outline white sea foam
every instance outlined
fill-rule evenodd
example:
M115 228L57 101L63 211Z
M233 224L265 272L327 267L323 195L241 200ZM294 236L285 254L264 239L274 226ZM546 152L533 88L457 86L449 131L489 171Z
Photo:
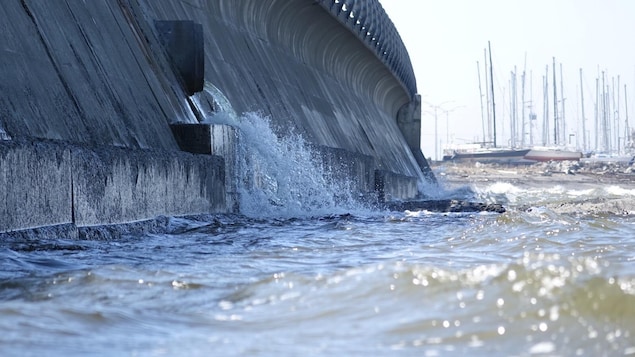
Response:
M635 189L626 189L619 186L613 185L605 187L605 191L606 193L613 196L624 197L626 197L635 196Z
M598 194L597 190L593 188L584 190L574 189L560 185L542 188L530 187L524 187L508 182L496 182L481 188L476 188L476 192L479 199L488 202L493 202L507 204L527 204L534 205L549 201L558 200L568 201L572 198L577 198L581 197L592 198Z
M526 194L528 192L510 183L504 182L496 182L492 184L482 188L475 188L476 193L478 198L486 202L495 203L502 203L517 202L520 195Z
M578 197L584 196L588 197L593 195L596 193L596 189L592 188L593 189L574 190L576 189L568 190L567 193L569 196Z
M497 182L489 186L487 190L495 194L510 194L515 195L520 193L524 190L522 190L516 186L510 183L502 182Z
M298 133L273 127L270 118L259 113L251 112L238 115L225 95L211 83L206 81L203 92L191 97L202 123L231 125L239 129L238 152L238 189L241 212L249 216L277 216L290 217L357 212L368 213L368 202L360 202L350 181L335 175L329 167L325 167L317 152ZM435 185L419 182L418 189L423 196L432 199L469 199L474 197L474 191L468 186L456 189L447 189L440 185Z
M585 182L565 182L552 185L548 182L542 183L527 183L523 182L513 183L501 181L475 187L476 198L484 202L504 204L507 208L515 207L532 207L536 208L545 205L560 212L587 212L592 211L599 212L633 212L629 199L635 196L635 189L628 188L618 185L605 185L601 183Z
M566 193L567 191L563 186L559 185L555 185L555 186L545 189L545 192L552 194L558 195Z

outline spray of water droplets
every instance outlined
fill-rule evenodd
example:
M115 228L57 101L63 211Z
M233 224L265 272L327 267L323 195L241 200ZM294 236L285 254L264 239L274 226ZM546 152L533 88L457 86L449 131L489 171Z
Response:
M191 98L206 123L229 125L238 128L237 169L237 186L241 213L254 217L272 216L277 217L291 217L349 213L353 211L366 211L365 205L352 197L351 183L341 179L336 179L332 168L326 167L316 151L298 133L288 132L278 135L272 126L270 118L254 112L237 115L230 102L221 91L208 81L204 87L204 92Z
M362 205L351 197L350 184L336 179L328 167L324 167L317 154L299 134L289 133L281 137L274 132L269 118L253 113L247 113L239 118L240 139L239 152L240 181L239 185L241 212L248 215L302 216L330 214L362 209Z

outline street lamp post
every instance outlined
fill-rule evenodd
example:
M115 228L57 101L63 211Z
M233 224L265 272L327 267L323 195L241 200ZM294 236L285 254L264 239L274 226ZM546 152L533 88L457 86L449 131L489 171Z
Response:
M435 148L435 159L438 160L440 159L439 148L438 121L438 111L439 109L446 114L446 145L448 145L450 141L449 138L449 113L466 106L462 105L456 106L444 110L443 106L455 101L446 101L436 105L432 104L428 102L423 102L434 111L425 111L428 113L434 115L434 126L435 134L434 132Z
M445 111L446 117L446 145L449 145L449 112L451 111L447 110Z
M437 112L438 106L435 106L434 109L435 129L435 158L438 162L439 159L438 142L438 121Z
M449 113L450 113L458 109L465 107L464 105L459 105L461 106L455 106L449 109L443 109L446 115L446 145L449 145L450 141L449 134Z
M434 120L435 132L434 136L435 144L435 159L439 161L439 151L438 147L439 143L438 130L438 109L439 109L443 110L442 106L449 103L453 102L454 101L446 101L436 105L427 102L423 102L426 104L431 108L434 110L431 114L435 115L434 116Z

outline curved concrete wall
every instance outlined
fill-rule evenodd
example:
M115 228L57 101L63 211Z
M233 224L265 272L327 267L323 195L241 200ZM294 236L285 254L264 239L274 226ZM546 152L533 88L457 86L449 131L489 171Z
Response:
M348 28L389 68L403 85L413 100L417 93L415 76L408 52L397 30L378 0L313 0L332 14L338 21Z
M0 10L0 29L4 37L0 67L0 127L12 138L27 137L142 148L177 149L168 126L170 122L193 122L194 118L158 44L153 24L157 20L191 20L203 24L206 58L206 79L222 90L238 111L263 111L281 126L299 131L317 144L351 151L377 158L380 168L415 177L421 177L420 169L395 121L399 109L410 102L410 95L393 73L355 36L320 6L309 0L191 0L187 1L157 0L82 1L76 0L7 0Z
M344 150L372 161L386 183L393 177L408 181L410 197L414 181L426 181L421 169L427 165L418 147L420 120L417 98L413 99L412 84L407 84L386 61L394 61L391 56L382 57L319 3L313 0L54 0L4 0L0 9L0 180L1 213L12 216L0 221L0 231L64 223L87 225L127 222L163 213L173 215L232 211L231 200L226 200L224 163L218 156L192 157L179 151L170 123L199 123L163 46L155 25L159 21L188 20L201 25L205 51L205 79L223 92L237 112L258 111L268 116L284 132L291 130L302 134L317 147L325 147L325 153ZM101 161L104 184L91 182L91 160ZM25 205L31 205L33 218L19 218ZM165 152L175 152L172 162L157 160ZM47 189L46 175L54 175L54 187ZM45 143L52 151L32 147L32 143ZM386 186L382 190L388 195L402 195ZM150 199L159 192L168 193L164 199ZM364 188L373 180L364 178ZM27 203L20 196L27 191ZM119 152L112 147L126 148Z
M3 40L0 45L0 126L13 138L43 138L85 143L93 145L110 145L138 148L178 149L167 123L176 117L188 117L187 108L179 97L177 81L169 78L169 71L161 69L157 63L161 58L153 54L145 53L131 24L132 20L118 1L34 0L6 0L0 8L0 31Z
M309 0L236 0L150 1L138 1L138 12L144 15L147 22L153 20L191 20L202 24L205 37L206 67L206 79L224 92L238 112L261 111L270 116L277 125L299 131L317 144L351 151L377 158L377 163L383 169L422 179L421 170L397 124L398 110L410 102L410 95L402 84L376 55L350 31L320 6Z

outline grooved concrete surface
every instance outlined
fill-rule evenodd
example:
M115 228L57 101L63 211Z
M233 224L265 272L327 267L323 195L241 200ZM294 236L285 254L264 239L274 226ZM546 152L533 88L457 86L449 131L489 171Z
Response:
M203 25L206 57L206 79L225 93L237 112L258 111L271 116L274 123L282 128L290 128L305 135L308 139L318 145L342 149L376 158L379 168L422 179L421 170L396 122L399 109L410 102L408 93L386 67L351 33L311 0L235 0L139 1L138 11L148 19L170 20L192 20Z
M192 162L176 153L180 150L169 126L174 123L198 123L186 96L158 40L154 24L158 20L189 20L202 24L205 49L205 80L222 90L237 112L260 111L284 132L290 130L304 135L310 143L373 158L377 169L424 181L424 176L400 127L416 130L418 117L396 119L400 109L410 103L408 92L364 44L311 0L174 0L4 0L0 12L0 143L14 141L22 144L2 144L0 202L0 231L72 222L87 225L146 219L158 214L184 214L201 211L226 212L224 188L215 156ZM73 169L69 162L100 163L111 172L97 170L83 176ZM63 145L93 148L94 159L79 159ZM144 149L175 153L174 161L148 155ZM52 140L60 145L47 152L34 143ZM206 160L214 161L210 172L202 172ZM165 201L151 197L168 193ZM135 150L120 153L118 147Z
M203 25L206 60L206 79L224 92L238 112L259 111L269 115L283 128L294 128L316 144L343 149L375 157L381 169L421 178L421 171L395 122L399 109L410 101L408 93L384 65L349 31L311 0L122 0L92 1L70 0L6 0L0 10L0 30L3 35L0 60L0 126L13 138L27 137L142 148L178 149L169 129L169 122L195 122L194 117L157 41L154 20L191 20Z
M187 118L185 100L176 100L178 86L168 86L169 81L177 83L173 78L163 78L168 71L159 70L160 56L144 52L123 7L118 1L40 0L6 0L0 8L0 31L2 38L0 45L0 125L13 138L39 138L63 140L94 145L111 145L140 148L178 149L169 129L168 121L181 117Z

